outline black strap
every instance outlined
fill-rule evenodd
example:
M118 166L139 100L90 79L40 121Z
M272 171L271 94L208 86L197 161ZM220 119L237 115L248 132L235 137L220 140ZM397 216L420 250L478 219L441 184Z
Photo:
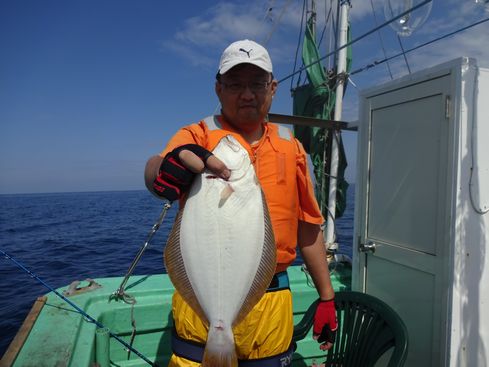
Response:
M202 362L205 345L197 342L191 341L184 339L179 336L174 327L172 331L171 345L173 353L176 355L197 363L201 363Z
M286 271L276 273L273 277L271 282L267 290L267 292L271 292L290 288L288 275Z
M178 336L175 329L173 329L172 334L171 346L174 354L178 356L192 361L198 363L202 362L205 346L204 344L186 340ZM293 354L296 348L296 344L292 342L287 351L273 356L255 359L243 360L238 360L238 367L291 367Z

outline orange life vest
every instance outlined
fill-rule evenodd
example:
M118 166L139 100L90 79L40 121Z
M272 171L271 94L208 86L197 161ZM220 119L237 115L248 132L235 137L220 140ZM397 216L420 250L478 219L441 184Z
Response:
M212 151L223 137L231 134L246 148L254 165L257 176L265 195L272 221L277 249L277 272L284 271L294 260L296 256L298 220L320 225L324 222L314 195L314 190L308 171L306 154L301 144L292 135L290 130L282 126L268 122L264 123L264 134L256 144L251 145L224 120L222 116L210 116L197 123L185 127L178 131L161 154L163 156L177 147L185 144L194 143Z

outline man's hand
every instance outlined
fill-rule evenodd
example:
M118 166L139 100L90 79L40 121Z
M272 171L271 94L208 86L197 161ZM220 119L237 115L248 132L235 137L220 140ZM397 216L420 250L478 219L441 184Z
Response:
M155 193L171 201L179 199L189 188L196 173L201 173L206 167L220 177L226 179L230 177L230 172L225 165L210 152L201 146L194 144L186 144L175 149L166 155L161 164L159 169L159 173L153 182L152 187Z
M320 348L322 350L326 350L330 349L335 341L336 331L338 327L334 299L324 301L319 299L314 318L313 338L321 343Z

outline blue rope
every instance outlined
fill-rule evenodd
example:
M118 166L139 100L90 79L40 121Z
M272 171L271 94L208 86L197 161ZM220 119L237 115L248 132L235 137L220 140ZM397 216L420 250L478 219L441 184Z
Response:
M99 322L89 315L74 303L65 297L49 285L36 275L29 270L21 263L2 250L0 248L0 251L5 257L13 262L20 268L29 274L33 278L34 278L48 289L53 292L64 301L70 305L78 312L86 318L90 322L95 324L99 328L105 328L105 326ZM115 334L109 330L109 334L120 343L125 347L133 352L151 366L158 367L158 365L154 363Z

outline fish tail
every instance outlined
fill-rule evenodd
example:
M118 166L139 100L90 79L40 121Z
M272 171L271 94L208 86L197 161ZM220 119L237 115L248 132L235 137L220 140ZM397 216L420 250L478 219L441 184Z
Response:
M234 340L231 328L224 328L221 326L210 325L209 331L205 349L201 366L204 367L238 367L238 362Z

